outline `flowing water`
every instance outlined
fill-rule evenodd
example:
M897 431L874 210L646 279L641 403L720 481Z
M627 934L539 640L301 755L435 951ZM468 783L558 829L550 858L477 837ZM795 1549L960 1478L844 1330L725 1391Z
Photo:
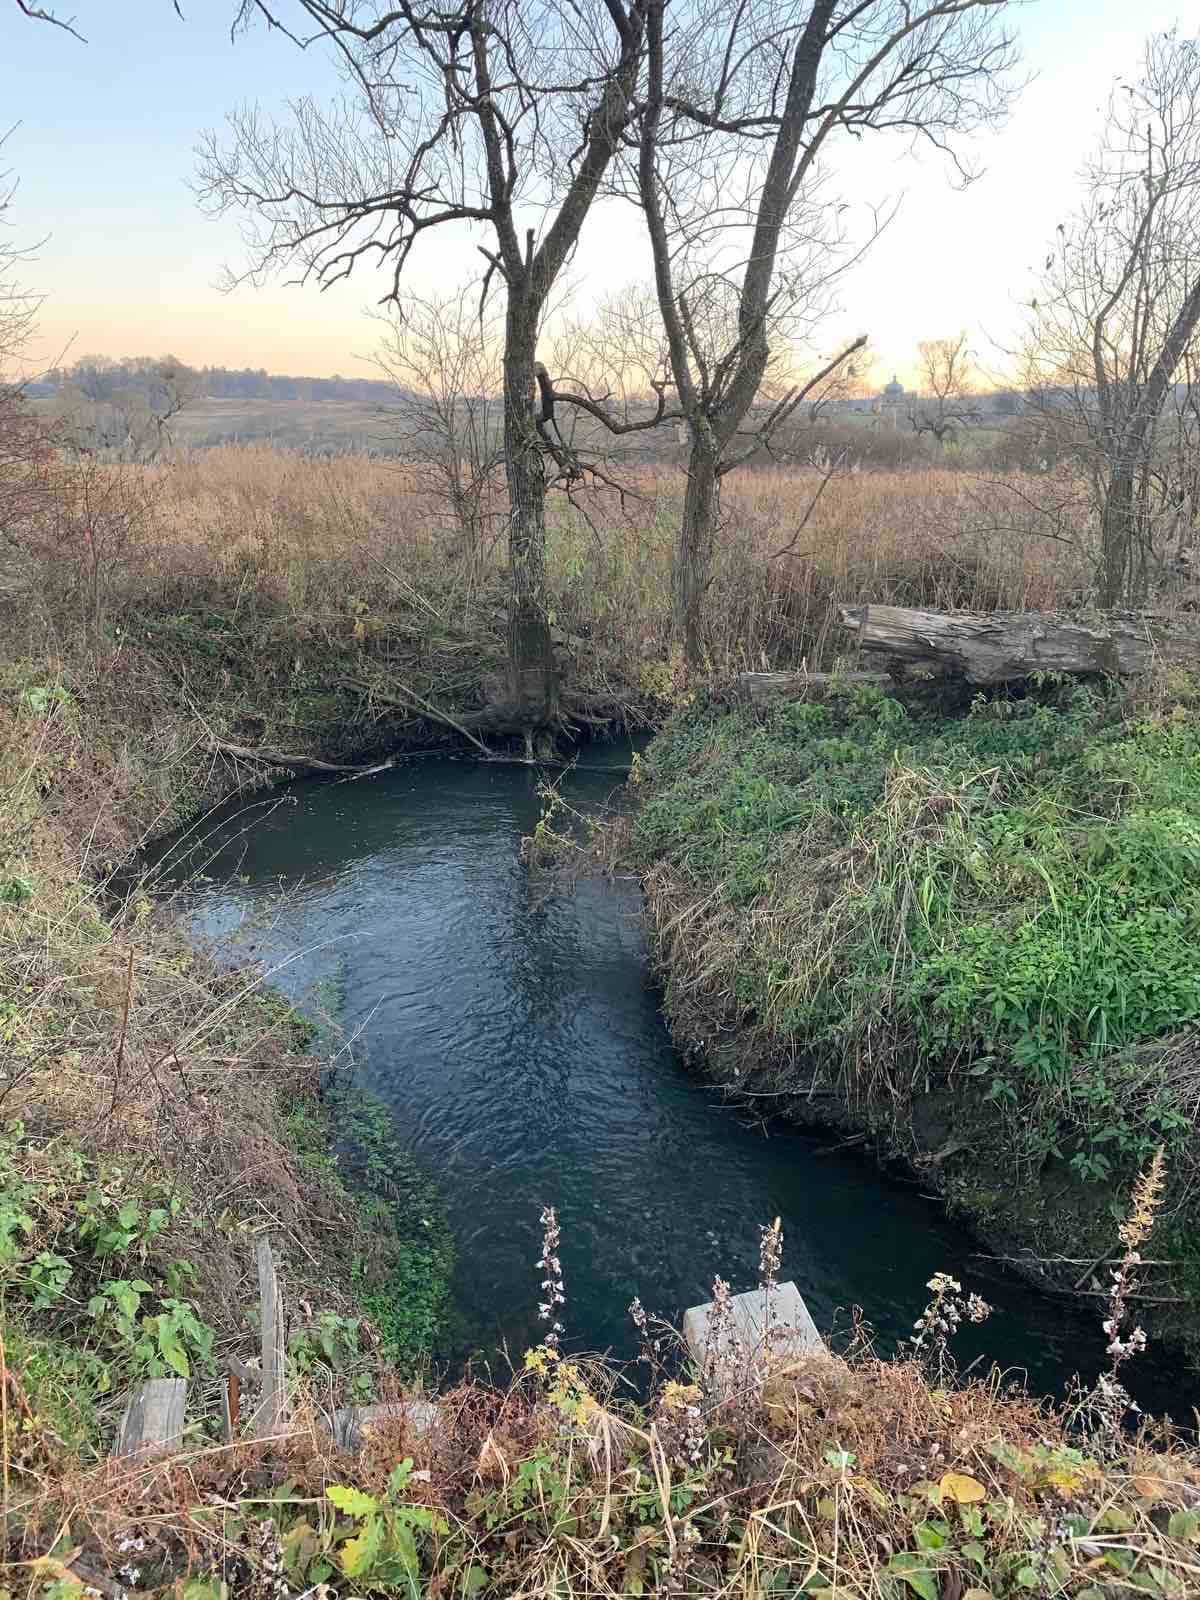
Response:
M522 1350L536 1341L541 1207L553 1203L560 1214L569 1344L631 1356L635 1342L625 1308L636 1294L651 1313L676 1320L685 1307L706 1299L716 1272L742 1291L756 1283L760 1226L780 1215L785 1239L782 1277L795 1279L822 1331L848 1326L852 1308L861 1307L884 1350L906 1335L927 1298L926 1280L946 1268L996 1307L985 1326L963 1329L957 1349L1025 1370L1035 1387L1056 1390L1069 1372L1095 1373L1103 1357L1097 1332L988 1266L915 1184L885 1175L865 1156L775 1122L753 1121L684 1069L667 1034L648 971L634 888L599 880L552 892L519 863L518 846L540 815L537 775L521 767L424 757L368 782L295 784L263 801L231 807L203 830L158 847L159 870L178 873L203 861L210 883L187 894L191 926L225 957L261 959L277 984L301 1001L315 992L356 1044L359 1080L391 1109L398 1138L441 1187L457 1244L457 1332L439 1356L454 1362L469 1351ZM620 782L621 747L593 745L561 783L564 796L581 809L599 807Z

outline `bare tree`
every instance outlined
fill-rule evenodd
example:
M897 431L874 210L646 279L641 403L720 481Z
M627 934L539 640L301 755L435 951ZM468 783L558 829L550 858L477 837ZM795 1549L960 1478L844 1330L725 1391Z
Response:
M1104 139L1083 174L1084 196L1077 213L1060 227L1033 307L1026 376L1028 424L1040 423L1043 437L1074 462L1090 481L1096 513L1100 602L1108 606L1144 595L1155 563L1163 558L1162 531L1177 524L1161 493L1173 475L1161 469L1161 453L1173 430L1163 428L1164 412L1200 325L1200 42L1169 32L1149 39L1137 82L1118 81L1110 97Z
M963 332L955 337L920 342L918 348L920 365L921 393L910 400L908 418L912 430L918 435L927 434L935 439L939 448L944 450L946 442L978 419L978 408L969 393L968 386L972 372L972 361L967 346L967 334Z
M660 306L667 332L672 373L690 436L688 482L675 562L675 612L687 662L694 668L702 660L701 614L719 514L721 477L754 455L803 397L790 394L759 419L751 415L769 362L773 329L808 288L792 271L792 256L821 207L816 162L831 152L839 136L858 138L868 131L905 129L944 150L953 136L996 119L1005 107L1013 44L997 25L1008 0L812 0L802 8L748 0L703 27L689 14L674 15L663 0L647 0L648 80L638 151L639 195L649 226ZM713 360L695 333L694 298L706 264L722 255L735 296L735 338ZM706 189L696 143L680 136L700 131L706 166L739 176L717 196ZM849 361L856 344L830 355L826 371Z
M82 358L69 369L57 374L58 388L55 403L64 446L78 454L101 455L113 460L145 464L157 459L174 441L174 423L201 393L201 376L171 354L160 358L128 358L118 361L96 356Z
M1200 352L1193 346L1184 351L1156 433L1156 445L1152 460L1153 490L1166 522L1157 554L1176 568L1194 577L1195 550L1193 546L1200 519Z
M668 405L669 374L662 328L654 292L645 285L633 284L600 299L588 318L560 317L546 339L545 398L553 410L554 435L562 461L558 482L571 499L582 477L608 485L627 497L637 495L626 479L617 483L611 474L655 450L654 432L661 422L679 420L682 414Z
M496 709L495 725L547 730L557 721L558 686L547 614L544 531L548 444L542 416L547 402L538 387L536 342L543 314L632 118L644 47L644 0L585 0L568 6L555 0L468 0L448 11L434 4L387 5L381 0L290 0L297 43L325 42L338 52L351 88L348 98L324 108L307 99L293 103L290 125L273 126L251 108L233 114L229 146L210 136L201 157L201 193L216 210L238 207L251 214L250 278L292 263L304 279L325 286L370 263L388 268L388 297L398 298L406 270L430 235L446 229L485 231L483 292L498 284L504 289L503 396L505 469L509 496L509 703ZM243 0L239 17L283 27L280 5Z
M401 313L386 318L388 331L374 359L396 388L396 401L387 409L388 430L405 460L418 469L420 483L448 508L456 539L452 553L465 557L474 572L490 547L492 527L501 516L496 493L503 470L503 375L501 318L491 311L479 316L477 284L443 296L415 297L405 301Z
M30 342L34 333L39 300L21 281L31 254L5 232L17 185L8 173L0 173L0 537L10 546L22 546L27 530L47 509L54 470L54 438L44 421L33 412L25 393ZM7 587L7 580L0 580L0 587Z

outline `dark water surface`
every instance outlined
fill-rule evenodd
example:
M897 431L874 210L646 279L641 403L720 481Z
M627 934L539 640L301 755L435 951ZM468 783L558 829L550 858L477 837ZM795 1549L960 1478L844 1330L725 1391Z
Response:
M220 816L188 864L203 862L212 882L187 900L193 927L227 956L261 958L295 999L316 993L356 1041L361 1081L391 1108L398 1137L442 1188L458 1247L456 1295L464 1322L445 1358L535 1343L540 1207L552 1202L560 1213L569 1341L579 1348L634 1353L626 1306L636 1293L650 1311L675 1320L686 1306L707 1299L715 1272L745 1290L756 1281L760 1225L780 1214L784 1227L783 1277L795 1279L822 1331L848 1326L851 1307L861 1307L885 1349L907 1334L926 1299L925 1281L944 1268L996 1306L983 1328L965 1330L958 1349L1027 1370L1036 1387L1056 1390L1070 1371L1094 1372L1103 1357L1097 1332L970 1257L974 1248L913 1185L881 1174L869 1159L781 1125L755 1126L682 1068L658 1011L632 888L595 881L551 894L519 864L518 845L540 815L536 776L528 768L420 758L372 781L298 785ZM561 786L573 806L595 808L619 785L620 746L592 746ZM158 860L178 860L183 845L166 841Z

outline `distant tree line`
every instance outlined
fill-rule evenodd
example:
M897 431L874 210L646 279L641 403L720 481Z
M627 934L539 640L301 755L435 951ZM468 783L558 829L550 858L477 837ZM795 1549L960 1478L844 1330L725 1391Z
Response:
M85 356L70 366L56 369L27 388L32 396L46 397L71 387L94 401L107 402L119 394L140 393L146 395L158 388L164 364L188 373L192 396L223 399L292 401L344 401L375 404L395 398L395 385L385 380L362 377L348 378L337 375L328 378L272 374L261 368L234 369L222 366L188 367L172 358Z

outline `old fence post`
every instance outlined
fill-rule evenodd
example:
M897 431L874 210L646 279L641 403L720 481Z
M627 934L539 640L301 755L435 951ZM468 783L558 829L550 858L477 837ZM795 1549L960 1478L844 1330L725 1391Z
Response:
M262 1234L255 1245L260 1297L261 1360L261 1395L254 1416L253 1431L261 1438L280 1431L286 1417L286 1349L282 1298L269 1239Z

